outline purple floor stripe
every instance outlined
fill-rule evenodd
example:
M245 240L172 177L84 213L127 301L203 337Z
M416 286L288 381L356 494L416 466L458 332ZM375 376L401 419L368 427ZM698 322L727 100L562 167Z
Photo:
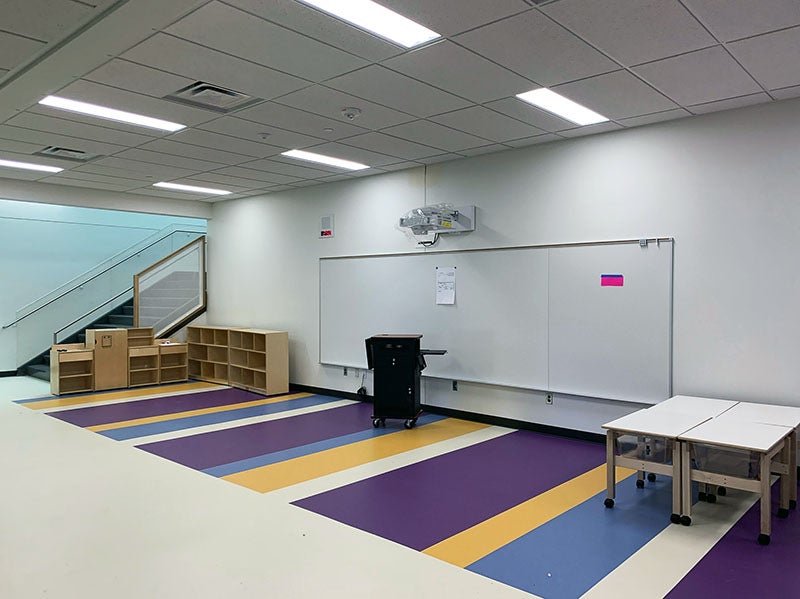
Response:
M756 503L676 586L668 595L668 599L694 598L708 596L731 597L776 597L787 598L800 596L800 570L797 566L800 543L800 512L791 509L789 519L779 519L774 516L779 506L779 482L772 485L772 500L771 541L769 546L758 545L756 541L760 525L760 503Z
M603 463L605 458L603 445L522 431L513 433L295 502L296 505L418 550L422 550Z
M264 397L247 391L230 388L218 390L154 398L101 406L92 406L50 413L49 415L78 426L85 427L182 412L192 410L233 404L261 399Z
M328 410L196 435L137 446L141 449L187 466L200 470L348 434L371 427L372 404L359 403Z

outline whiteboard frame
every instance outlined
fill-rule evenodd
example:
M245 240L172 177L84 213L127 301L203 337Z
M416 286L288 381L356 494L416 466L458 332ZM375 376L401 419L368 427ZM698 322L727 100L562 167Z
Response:
M336 256L324 256L319 258L318 271L318 364L324 366L340 367L363 369L365 365L340 362L322 362L322 305L321 266L324 261L387 257L406 257L426 255L440 255L517 250L562 248L573 247L591 247L613 245L627 245L647 243L655 243L660 247L661 243L671 243L670 268L668 275L669 304L668 359L668 393L671 397L673 390L673 374L674 296L674 252L675 238L670 236L645 237L625 239L510 246L445 250L428 250L413 252L396 252L373 254L359 254ZM574 396L574 393L552 388L545 389L536 387L515 385L487 379L475 379L459 377L457 381L521 390ZM652 400L599 396L592 396L593 398L626 403L652 405ZM421 374L425 378L443 380L454 380L450 377Z

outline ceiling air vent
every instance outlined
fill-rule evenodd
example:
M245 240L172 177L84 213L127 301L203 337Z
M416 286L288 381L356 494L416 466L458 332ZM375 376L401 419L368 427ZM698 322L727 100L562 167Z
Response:
M539 6L555 2L558 0L525 0L527 3L533 6Z
M93 154L78 150L66 148L58 146L49 146L33 154L42 156L53 157L80 162L85 162L98 157L98 154Z
M164 97L167 99L219 112L225 113L245 107L262 100L236 91L203 82L197 82Z

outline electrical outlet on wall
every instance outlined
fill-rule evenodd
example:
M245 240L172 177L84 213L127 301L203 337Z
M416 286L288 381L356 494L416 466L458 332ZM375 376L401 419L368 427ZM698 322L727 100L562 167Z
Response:
M545 403L548 405L552 405L553 403L553 394L551 393L547 393L545 397Z

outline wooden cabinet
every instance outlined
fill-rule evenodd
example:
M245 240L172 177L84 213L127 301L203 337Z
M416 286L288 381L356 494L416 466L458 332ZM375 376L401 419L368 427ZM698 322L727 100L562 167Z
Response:
M149 347L134 347L129 349L128 380L128 387L134 387L148 385L154 385L159 383L159 352L158 347L151 346Z
M139 328L131 328L127 329L128 333L128 348L152 346L155 344L154 338L154 332L152 327L143 327Z
M188 345L185 343L166 343L158 345L159 357L159 379L161 383L167 383L184 381L188 380Z
M52 345L50 354L51 376L51 393L55 395L73 393L90 392L94 391L94 352L81 344Z
M128 386L128 346L127 329L86 329L86 347L94 350L95 376L95 390L102 390L122 388Z
M219 327L191 326L187 328L189 377L229 385L267 395L287 393L289 384L288 375L288 333L283 331Z

